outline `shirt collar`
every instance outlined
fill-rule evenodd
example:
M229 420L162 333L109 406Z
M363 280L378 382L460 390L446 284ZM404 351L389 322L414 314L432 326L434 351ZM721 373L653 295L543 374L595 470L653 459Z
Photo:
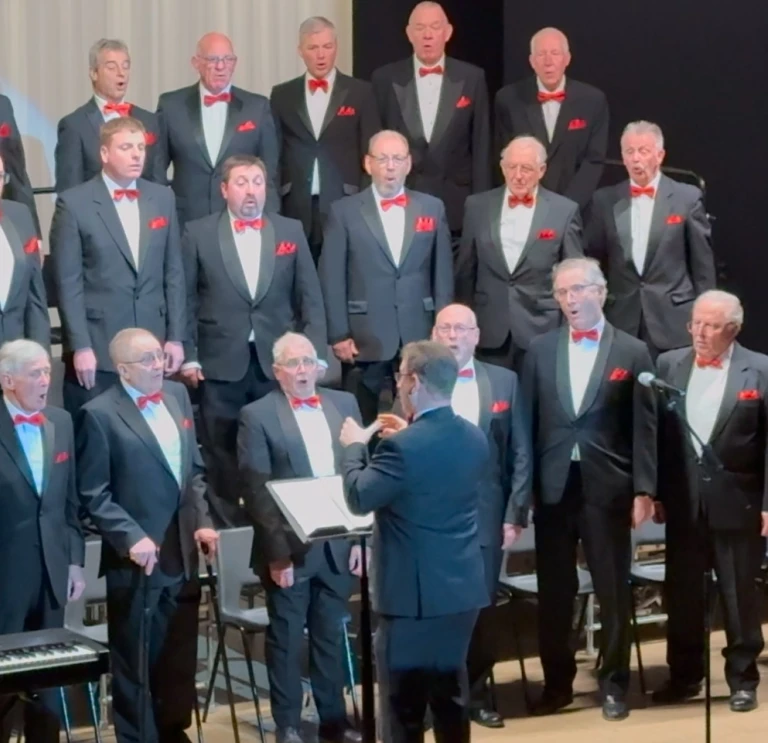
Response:
M565 90L566 84L566 76L564 75L557 87L551 92L543 83L537 75L536 77L537 87L539 92L550 93L555 93L560 92Z
M103 112L105 106L110 102L100 96L94 92L93 99L95 103L101 112ZM125 99L123 98L122 100L116 103L117 106L123 104Z
M451 408L450 404L446 405L441 405L425 409L414 415L413 422L417 420L427 414L445 408Z
M513 195L507 186L505 189L505 193L503 205L508 207L508 198ZM538 193L538 184L537 184L531 194L534 200L534 208L537 197Z
M227 212L231 223L232 225L235 221L241 219L233 214L229 208L227 208ZM263 212L255 217L250 217L247 219L263 219Z
M419 76L419 68L424 67L431 68L439 66L443 68L443 72L445 72L445 62L446 58L445 54L434 64L428 64L419 60L418 58L414 53L413 58L415 77L418 78Z
M336 77L336 68L334 67L323 79L327 81L328 85L328 92L330 93L335 81ZM310 74L308 70L304 74L305 80L305 88L306 88L310 79L319 79Z
M145 396L145 394L137 390L133 387L121 379L120 382L128 395L130 396L134 403L138 404L138 398Z
M718 357L717 357L721 364L721 368L727 367L731 361L734 349L734 343L730 343L732 344ZM699 368L695 366L696 355L694 349L694 368ZM713 367L704 367L707 368L715 368Z
M102 170L102 177L108 190L111 196L117 190L123 190L123 187L118 184L113 180ZM136 180L134 180L125 188L130 189L136 189Z
M7 397L3 396L3 399L10 415L12 420L18 415L26 416L35 415L41 411L35 411L32 413L28 413L22 410L12 403Z
M459 371L460 372L467 370L472 371L473 378L466 378L458 377L457 382L465 383L470 381L474 378L476 378L476 373L474 359L472 356L469 360Z
M598 342L602 337L605 327L605 317L603 316L594 327L589 329L585 332L588 332L595 329L598 333ZM571 334L575 329L571 327L570 329L569 336L570 342L573 343L572 335Z
M404 186L395 194L391 197L383 197L372 182L371 188L376 204L380 209L380 203L382 199L389 198L397 198L406 191Z
M662 173L660 169L656 175L648 185L648 187L654 188L654 192L658 192L658 187ZM630 182L631 186L639 187L637 183L635 183L630 177Z
M231 83L226 86L219 94L214 94L205 87L201 81L199 84L199 90L201 101L206 96L220 95L224 93L231 93Z

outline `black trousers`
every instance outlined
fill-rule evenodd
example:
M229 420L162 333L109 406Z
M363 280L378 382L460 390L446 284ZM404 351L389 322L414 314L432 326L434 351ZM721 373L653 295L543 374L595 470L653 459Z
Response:
M63 627L64 607L58 605L51 588L43 562L41 549L30 550L25 556L20 572L16 590L12 596L0 596L0 635ZM20 703L15 696L0 696L0 741L6 743L9 739L16 720L23 714L25 740L36 743L58 743L59 737L61 707L58 690L53 689L40 692L32 702Z
M478 612L472 611L427 618L380 616L374 642L378 681L381 736L383 743L421 743L424 739L424 722L427 705L432 713L436 743L466 743L470 740L468 686L466 665L468 648Z
M237 464L237 439L238 417L242 407L264 396L277 387L277 382L267 378L263 371L253 344L249 344L251 356L250 364L242 379L233 383L208 379L201 383L200 412L201 429L200 436L209 482L208 498L212 517L217 528L227 528L250 525L249 520L240 504L241 488Z
M317 266L322 249L323 239L323 230L325 218L321 213L319 207L319 196L311 196L311 223L309 232L307 236L309 246L315 265Z
M668 618L667 629L667 659L672 682L693 685L703 680L705 644L704 633L705 601L704 578L709 556L717 577L716 590L720 598L724 618L727 645L723 652L725 660L725 676L731 692L756 689L760 680L757 660L764 646L760 615L760 600L756 583L764 553L764 541L759 535L759 525L750 531L708 531L701 519L697 524L668 514L666 550L666 572L665 595Z
M577 545L581 541L600 607L602 664L598 675L602 694L623 697L628 690L631 634L631 593L629 583L631 552L631 509L612 510L583 501L580 464L572 463L562 500L558 504L537 506L535 512L536 566L538 577L538 625L540 653L547 689L555 693L571 691L576 671L572 626L574 601L578 586L576 570Z
M95 377L95 385L90 391L80 385L73 371L66 369L63 384L63 406L70 414L77 423L77 415L81 407L94 398L111 387L119 380L119 376L114 372L102 371L97 371Z
M313 545L305 557L304 564L295 568L295 583L289 588L280 588L266 575L263 579L270 622L265 639L265 651L272 715L278 729L289 727L300 729L303 694L301 678L301 664L305 625L308 631L309 651L309 673L312 690L321 724L338 725L347 719L343 692L345 676L342 620L346 613L353 580L347 565L336 567L328 543L319 542Z
M484 348L478 347L476 351L476 356L480 361L509 369L516 372L519 376L522 370L523 361L526 351L518 347L512 342L511 334L508 334L504 344L497 348Z
M399 367L399 354L393 359L388 361L368 362L358 362L353 365L343 364L342 369L342 385L345 390L352 393L356 398L360 408L363 424L367 426L375 420L380 410L380 399L383 391L390 392L393 401L395 394L395 375Z

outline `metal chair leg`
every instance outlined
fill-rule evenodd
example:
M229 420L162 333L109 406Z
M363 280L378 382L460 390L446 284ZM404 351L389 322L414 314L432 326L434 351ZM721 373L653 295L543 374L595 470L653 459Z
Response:
M239 729L235 709L234 696L225 641L225 629L222 625L219 637L219 644L221 651L222 666L224 671L226 688L235 743L240 743Z
M638 662L638 670L641 693L644 695L646 694L646 686L641 651L639 629L637 619L634 588L631 588L631 619L634 643Z
M240 632L242 640L254 705L256 713L261 743L265 743L265 735L258 694L253 667L249 637L241 627Z
M533 709L533 705L530 697L528 680L524 663L524 657L518 624L515 617L515 610L510 612L513 639L515 644L515 651L518 657L520 667L523 690L524 700L526 708L529 712Z
M218 671L218 666L220 659L223 645L219 642L218 642L207 690L204 704L203 717L203 721L206 722L208 717L209 709L213 694Z
M197 692L197 688L195 691L194 704L194 711L197 733L198 743L204 743L204 738L201 719L199 700Z
M59 694L61 703L64 726L67 743L72 743L72 735L69 711L68 706L65 689L63 687L59 687Z
M88 683L87 688L89 705L94 731L95 739L96 743L101 743L101 739L100 720L98 714L98 710L96 702L96 696L95 685L92 683Z
M354 720L357 728L360 723L360 714L358 706L355 679L355 673L352 648L349 638L348 627L348 619L346 616L342 621L342 628L347 668L349 676L349 683L350 695L352 699Z
M498 713L498 704L497 695L494 672L492 667L489 672L487 683L490 696L491 705L493 710Z

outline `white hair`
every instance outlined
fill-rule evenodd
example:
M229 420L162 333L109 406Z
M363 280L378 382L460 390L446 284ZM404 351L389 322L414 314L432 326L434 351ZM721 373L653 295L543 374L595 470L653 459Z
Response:
M720 290L708 290L697 297L693 306L694 311L701 303L710 303L722 306L726 317L726 322L735 324L740 328L743 324L744 314L743 307L738 297L731 293Z
M537 155L537 161L539 165L545 165L547 161L547 151L545 146L535 137L528 135L520 135L513 138L503 149L500 156L503 161L508 149L514 144L535 148Z
M150 338L156 341L160 345L160 341L148 330L141 328L124 328L115 335L110 342L108 351L110 359L115 366L119 363L123 363L126 355L134 340L138 338Z
M621 137L622 141L626 135L631 134L642 135L649 134L654 137L657 148L660 150L664 150L664 138L661 128L655 123L643 120L628 123L622 133Z
M305 37L315 34L327 29L331 30L335 40L336 36L336 29L334 24L328 19L322 16L313 16L303 21L299 28L299 44L303 41Z
M26 339L17 339L3 344L0 348L0 376L19 374L25 366L41 359L49 360L49 355L46 349L37 342Z
M368 153L371 153L379 139L380 138L391 136L399 140L406 148L409 152L409 144L407 138L402 134L394 130L381 130L372 136L369 141L368 148Z
M554 34L560 37L563 52L568 55L569 51L569 43L565 34L557 28L551 27L545 27L536 32L531 38L530 43L530 52L533 56L535 52L535 46L538 39L547 34Z
M278 364L282 362L290 348L296 343L301 342L309 345L312 349L313 356L317 359L317 352L312 343L305 335L293 332L287 332L277 339L273 346L272 352L273 358L273 363Z
M89 69L93 71L98 70L100 56L103 51L117 51L124 52L130 60L130 55L128 47L122 40L116 39L110 39L102 38L95 42L90 48L88 57L89 61Z
M555 284L558 275L563 271L574 269L583 269L588 282L601 287L606 287L607 283L606 279L601 269L599 262L593 258L583 257L566 259L556 264L552 270L552 283Z

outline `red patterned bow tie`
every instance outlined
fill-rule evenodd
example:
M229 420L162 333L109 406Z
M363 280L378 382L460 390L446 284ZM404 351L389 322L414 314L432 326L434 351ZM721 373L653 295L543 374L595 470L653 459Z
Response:
M29 424L36 426L42 426L45 421L45 416L39 412L28 416L21 414L14 415L13 421L14 425Z
M383 210L386 211L392 206L397 206L405 208L408 203L408 199L407 194L403 193L398 196L394 198L382 199L380 203Z
M715 358L707 360L697 356L696 361L696 366L699 368L707 368L722 369L722 362L720 358Z
M329 85L327 79L308 78L308 87L311 94L314 94L318 89L322 90L327 93L329 88Z
M123 117L131 116L132 104L128 103L107 103L103 109L103 113L116 113Z
M144 410L149 403L158 404L162 401L163 395L161 391L148 395L141 396L137 399L137 403L139 410Z
M645 195L651 197L649 198L654 198L655 193L655 189L653 186L641 187L632 185L630 188L630 193L631 197L637 197Z
M473 369L469 368L470 369L463 369L458 372L458 377L465 379L473 379L475 375Z
M565 91L549 92L540 91L537 95L537 98L540 103L552 102L553 101L562 103L565 99L566 95Z
M597 342L599 339L599 334L596 328L591 330L583 331L573 330L571 334L572 340L577 343L584 339L585 339Z
M223 92L216 95L204 95L203 102L206 107L209 107L218 102L230 103L231 99L231 92Z
M519 205L522 205L528 208L532 207L534 204L534 200L533 195L529 194L522 197L511 195L508 198L508 204L511 209Z
M115 201L119 201L126 197L131 201L136 200L139 196L139 189L116 189L113 193L113 197Z
M290 399L290 403L293 409L297 409L303 406L307 406L313 408L318 408L320 404L320 400L319 396L315 395L304 399L293 397Z
M442 65L438 65L434 67L419 67L419 73L420 77L424 77L431 74L442 75L444 71Z
M245 231L248 227L255 230L260 230L263 225L263 221L260 217L255 219L248 220L240 219L235 219L233 224L236 232L241 233Z

